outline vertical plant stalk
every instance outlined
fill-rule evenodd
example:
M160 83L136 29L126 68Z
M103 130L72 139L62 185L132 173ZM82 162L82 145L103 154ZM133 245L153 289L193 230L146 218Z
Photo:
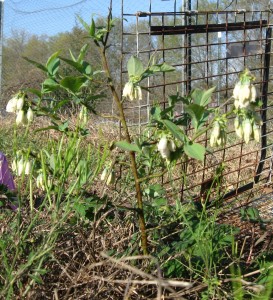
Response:
M141 247L144 255L148 255L147 244L147 236L145 220L143 208L143 202L142 195L141 186L138 175L137 168L135 153L131 151L129 152L131 163L131 169L134 177L136 193L137 203L137 208L139 221L139 225L141 234ZM126 141L131 144L131 138L127 124L122 103L118 95L112 80L108 63L106 56L106 47L105 43L102 48L97 42L96 44L99 48L99 50L104 70L107 78L108 84L118 109L119 113L120 120L122 124L124 130Z

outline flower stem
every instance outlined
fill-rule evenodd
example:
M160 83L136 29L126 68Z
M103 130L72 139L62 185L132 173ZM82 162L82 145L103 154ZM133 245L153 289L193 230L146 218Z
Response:
M131 164L131 168L133 175L135 183L136 196L137 200L137 209L139 222L139 226L141 234L141 246L143 254L146 255L148 254L147 246L148 248L147 238L146 227L143 206L143 202L140 181L138 176L135 152L131 151L129 153ZM131 144L131 138L127 124L121 99L118 95L112 80L108 63L106 56L106 45L101 46L97 44L100 54L102 62L106 77L107 77L108 85L113 96L115 102L117 106L119 113L120 120L125 134L126 141Z

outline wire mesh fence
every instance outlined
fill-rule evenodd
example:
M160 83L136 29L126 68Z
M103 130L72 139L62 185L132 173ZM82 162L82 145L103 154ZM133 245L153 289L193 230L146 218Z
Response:
M164 107L168 105L168 96L178 92L182 95L186 95L196 88L205 88L216 87L212 107L218 107L231 97L234 86L240 72L245 68L249 68L256 78L255 85L263 104L261 108L257 113L261 115L263 122L261 130L261 145L249 144L236 140L233 128L229 127L227 145L212 152L208 152L202 165L193 161L187 162L187 181L181 176L182 172L177 172L174 180L181 189L181 199L192 198L198 200L205 196L207 192L214 193L213 179L220 167L225 166L221 174L222 192L225 191L225 198L241 198L243 202L237 201L237 206L244 205L250 201L249 197L244 193L253 193L253 187L258 187L257 183L266 183L271 178L272 164L272 103L273 97L271 48L272 40L272 11L267 3L261 3L257 6L251 5L249 9L241 9L238 2L233 1L233 7L219 9L219 1L211 4L211 9L199 9L198 1L182 3L179 10L177 1L169 1L169 9L164 11L156 11L158 1L150 1L144 9L133 12L127 1L124 0L123 19L127 21L123 23L123 82L127 81L125 66L130 55L134 54L147 63L153 56L176 67L176 73L166 74L146 81L146 87L150 92L136 105L127 108L127 118L138 125L141 132L141 125L149 122L149 112L151 105L157 103ZM210 131L201 141L207 149L212 150L208 144ZM172 192L172 187L167 177L161 180ZM228 104L223 106L223 113L232 110L232 105ZM178 116L183 112L183 107L179 106L175 110ZM187 133L191 134L192 128L189 128Z
M228 142L225 148L220 148L213 152L208 152L203 164L191 161L187 167L187 183L178 171L174 180L181 189L181 200L187 197L200 198L207 190L212 188L212 178L222 165L226 165L221 178L226 194L226 198L239 197L249 191L258 183L265 183L271 180L272 164L272 112L273 106L272 61L272 6L269 1L226 1L144 0L137 1L122 0L113 2L113 14L117 21L114 45L113 65L116 80L121 92L121 88L127 80L126 63L132 54L137 55L145 64L154 56L161 62L165 61L177 68L175 72L147 79L145 83L150 92L144 92L143 100L135 104L127 104L126 111L128 122L141 132L143 124L149 122L150 109L154 102L166 107L169 95L179 92L184 96L196 88L209 88L216 85L212 106L217 107L230 97L239 73L247 66L256 77L255 85L264 104L258 112L264 121L261 130L261 145L249 144L237 140L231 126L228 133ZM33 0L11 0L5 2L3 35L4 39L2 75L3 88L2 107L10 96L20 88L41 82L41 78L37 71L22 62L22 56L28 56L44 62L51 53L62 48L78 51L84 38L84 32L80 30L76 14L88 22L93 14L98 18L106 16L110 1L76 0L43 1ZM108 99L108 104L102 107L110 112L114 110L111 99ZM201 141L208 149L209 132ZM183 106L176 106L176 115L183 113ZM167 177L162 179L163 184L171 190ZM223 113L231 110L231 104L223 106ZM187 130L191 134L191 127Z

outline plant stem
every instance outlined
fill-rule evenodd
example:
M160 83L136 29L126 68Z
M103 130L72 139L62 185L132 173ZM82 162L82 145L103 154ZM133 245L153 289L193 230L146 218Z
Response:
M135 154L135 152L131 151L129 153L131 164L131 168L133 175L135 183L136 196L137 200L137 209L139 221L139 226L141 234L141 247L144 255L148 255L147 244L147 237L145 220L143 208L143 203L141 187L138 175ZM122 103L118 95L112 80L108 63L106 56L106 44L102 48L97 44L99 46L99 50L101 57L104 70L107 78L108 84L118 109L122 126L124 130L126 141L131 144L131 138L127 124Z

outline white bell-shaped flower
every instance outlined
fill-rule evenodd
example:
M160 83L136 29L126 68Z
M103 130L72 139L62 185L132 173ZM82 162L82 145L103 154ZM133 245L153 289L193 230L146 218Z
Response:
M31 161L27 160L29 161L26 161L25 166L25 175L29 175L31 172L31 168L32 164Z
M160 140L157 146L158 150L160 153L163 159L169 159L170 157L170 150L168 146L168 141L166 137L167 136L163 136Z
M24 110L19 110L21 111L18 111L16 119L16 124L19 125L21 124L26 125L28 122L27 118L25 114Z
M26 117L29 123L32 123L34 119L34 114L32 109L30 108L32 107L29 107L27 112Z
M126 97L130 99L131 101L134 100L134 86L132 82L130 81L126 83L123 90L123 97Z
M8 102L6 107L6 111L10 113L15 113L17 109L17 99L18 98L15 97L11 98Z
M17 109L18 111L22 110L22 109L24 105L24 99L25 98L21 97L17 99Z

